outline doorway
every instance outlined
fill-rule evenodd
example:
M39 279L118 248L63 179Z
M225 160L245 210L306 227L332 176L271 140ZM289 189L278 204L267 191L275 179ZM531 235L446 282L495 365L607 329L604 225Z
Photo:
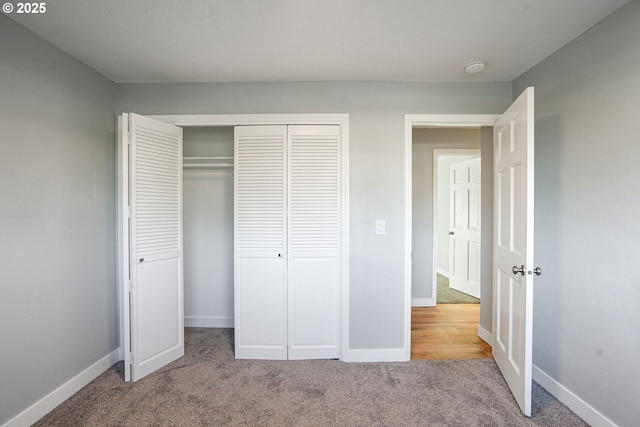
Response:
M482 194L486 196L482 205L482 241L480 250L482 267L482 301L479 305L480 322L474 335L491 345L492 299L491 263L492 241L492 182L493 134L492 127L498 115L427 115L405 115L405 157L406 209L405 235L406 247L405 268L406 310L405 314L407 359L411 357L411 340L412 306L435 307L437 303L437 260L433 221L429 221L433 229L419 237L415 231L417 210L414 205L421 203L416 197L426 197L432 200L435 192L432 188L422 195L417 195L413 188L416 178L413 171L416 160L422 153L414 151L414 134L422 132L426 132L447 134L452 131L474 131L480 134L480 144L469 148L479 149L486 155L482 157ZM430 248L429 262L417 262L417 256L421 245ZM453 140L448 143L430 147L432 165L434 149L442 150L453 149ZM427 285L422 291L413 287L413 283L421 277L428 277L423 283ZM429 220L433 215L433 206L428 213Z
M412 144L414 127L469 127L480 126L483 131L482 145L492 163L483 168L483 173L489 177L490 187L485 187L489 191L491 204L487 203L482 207L483 231L482 263L487 262L491 267L488 281L483 281L482 292L487 300L487 294L491 293L491 307L486 311L487 304L481 304L481 317L477 335L492 345L494 359L524 414L531 416L531 402L533 274L539 275L541 270L533 267L534 138L534 87L527 87L501 115L405 115L405 122L405 353L408 360L411 355L411 335L412 231ZM482 325L490 325L487 318L491 319L491 333ZM485 250L488 239L492 250ZM493 237L493 223L496 231ZM490 214L484 213L491 208Z
M418 128L412 130L412 209L413 213L412 296L412 348L411 357L415 359L459 359L491 357L491 347L477 336L480 317L479 300L468 293L480 296L480 211L481 131L480 127L463 128ZM449 283L462 286L456 290Z

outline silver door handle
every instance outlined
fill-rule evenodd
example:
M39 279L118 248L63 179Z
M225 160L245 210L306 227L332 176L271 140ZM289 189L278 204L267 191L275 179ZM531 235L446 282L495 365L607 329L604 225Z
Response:
M528 271L529 276L530 275L534 274L538 276L540 276L542 272L542 271L540 267L535 267L533 271Z
M514 275L521 274L524 276L525 274L525 269L524 265L523 265L518 268L517 266L513 266L512 268L512 272Z

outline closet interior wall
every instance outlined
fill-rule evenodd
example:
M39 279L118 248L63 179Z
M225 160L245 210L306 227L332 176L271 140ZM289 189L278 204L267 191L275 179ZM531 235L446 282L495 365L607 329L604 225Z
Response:
M234 272L233 247L233 207L234 199L233 174L234 132L233 127L184 127L183 141L183 184L184 282L184 303L185 327L233 327L234 287L233 276Z

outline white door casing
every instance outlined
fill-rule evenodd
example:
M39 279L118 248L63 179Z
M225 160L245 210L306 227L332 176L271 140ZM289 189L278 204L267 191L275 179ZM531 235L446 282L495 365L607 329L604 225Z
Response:
M287 359L286 231L286 209L287 191L285 177L286 169L287 126L237 126L234 130L235 149L234 156L234 264L234 295L235 357L242 359Z
M129 223L129 245L121 251L128 259L121 264L128 266L131 281L122 280L124 305L122 314L124 334L125 379L136 381L184 355L183 302L182 223L182 128L131 113L122 116L121 141L128 142L128 147L121 146L122 158L128 162L121 167L127 170L127 182L122 183L127 189L130 207L122 212L131 216L120 221L121 225Z
M449 287L480 299L481 237L481 195L480 188L481 180L480 157L450 164L450 229L449 264L450 274Z
M288 285L288 359L339 358L340 274L340 132L339 126L288 126Z
M534 88L526 89L501 117L496 122L494 129L494 192L493 291L493 355L520 408L527 417L531 415L532 347L533 271L534 155Z

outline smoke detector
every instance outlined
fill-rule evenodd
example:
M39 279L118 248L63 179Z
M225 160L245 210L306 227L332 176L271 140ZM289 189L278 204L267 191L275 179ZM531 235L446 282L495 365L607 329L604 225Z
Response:
M475 61L471 62L465 66L465 72L469 74L474 74L482 72L486 67L486 62L481 60L477 61Z

